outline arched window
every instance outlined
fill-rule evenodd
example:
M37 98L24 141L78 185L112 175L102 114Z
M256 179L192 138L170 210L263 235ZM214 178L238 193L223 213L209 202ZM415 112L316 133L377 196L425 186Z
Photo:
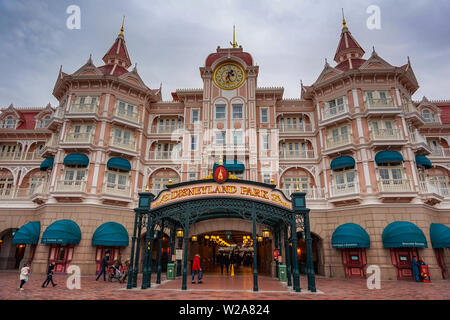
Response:
M3 128L6 128L15 129L16 125L16 121L13 116L8 116L4 122Z

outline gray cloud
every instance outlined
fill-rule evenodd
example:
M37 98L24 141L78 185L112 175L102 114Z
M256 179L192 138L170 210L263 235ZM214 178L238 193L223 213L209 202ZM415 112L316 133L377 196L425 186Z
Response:
M450 64L449 20L450 4L447 0L429 1L378 1L358 0L350 1L250 0L246 1L228 0L216 1L200 0L108 1L108 7L97 1L14 1L2 0L0 4L0 38L2 45L0 64L3 75L0 79L0 106L6 106L12 102L18 106L43 106L49 101L56 103L51 93L61 63L65 72L72 73L85 63L91 52L96 65L103 65L101 58L117 36L123 14L125 17L125 37L132 62L138 62L138 72L149 87L156 88L162 82L164 99L171 100L170 93L178 88L202 88L199 70L209 53L214 52L217 46L226 47L232 37L232 25L237 24L237 42L253 55L255 61L260 67L258 86L284 86L286 98L299 96L299 81L312 84L323 69L325 57L331 63L338 43L341 27L341 8L344 8L348 27L369 56L373 44L380 56L392 64L399 66L405 64L409 55L420 86L414 97L418 99L425 95L431 99L448 99ZM66 29L66 8L73 3L81 7L81 30ZM369 30L366 26L368 6L374 4L381 7L381 30Z

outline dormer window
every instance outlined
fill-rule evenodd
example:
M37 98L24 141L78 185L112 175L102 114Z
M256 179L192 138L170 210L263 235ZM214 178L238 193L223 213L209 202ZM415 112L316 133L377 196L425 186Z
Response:
M435 115L435 114L430 111L431 110L425 109L422 111L422 115L425 121L425 122L429 123L436 122Z
M7 116L6 119L2 121L1 128L11 129L15 129L16 127L16 123L17 123L16 119L12 116Z

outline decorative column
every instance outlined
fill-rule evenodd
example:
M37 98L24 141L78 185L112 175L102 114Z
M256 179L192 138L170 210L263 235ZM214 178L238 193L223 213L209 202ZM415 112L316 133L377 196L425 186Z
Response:
M147 215L147 227L145 243L146 245L145 249L144 264L142 283L141 289L146 289L151 286L147 280L149 279L149 269L151 275L151 262L150 263L150 270L149 267L149 254L150 256L150 262L151 260L152 250L153 241L152 240L152 231L151 233L153 221L152 217L148 212Z
M297 250L297 241L296 214L294 213L293 215L292 213L291 232L292 250L293 274L293 287L296 292L300 292L301 291L300 286L299 271L298 267Z
M174 232L175 234L175 229L173 224L171 224L170 227L170 231L169 248L169 255L168 260L170 264L172 261L172 257L174 253L175 241Z
M312 253L312 240L310 232L309 213L309 209L308 212L305 212L304 217L304 228L306 245L307 263L307 269L308 289L312 292L316 292L315 277L313 260Z
M253 291L258 291L258 276L257 261L258 257L257 250L257 246L258 240L257 242L256 223L256 214L255 209L253 204L252 208L252 212L253 232L253 247L254 251L253 264L253 281L254 285L253 287Z
M285 250L286 260L286 265L287 281L287 285L290 286L292 285L291 278L291 266L289 254L289 247L288 232L288 228L286 224L283 231L284 237Z
M189 220L190 212L186 211L185 215L184 236L184 248L183 271L182 286L182 290L186 290L187 288L187 283L186 285L187 279L187 256L188 250L189 230Z
M132 287L133 270L134 266L134 262L135 246L136 240L137 226L139 213L139 209L135 209L135 218L133 235L132 240L132 246L131 251L130 264L128 274L127 289L131 289Z
M133 280L132 285L133 287L137 287L137 281L139 264L140 250L140 243L142 224L142 214L140 214L138 218L138 230L136 250L134 267L133 274Z
M157 278L156 283L159 284L161 283L161 272L162 266L161 268L162 258L162 252L161 254L162 246L162 236L164 228L165 221L163 219L162 222L160 225L160 229L158 241L159 242L158 261L157 274Z

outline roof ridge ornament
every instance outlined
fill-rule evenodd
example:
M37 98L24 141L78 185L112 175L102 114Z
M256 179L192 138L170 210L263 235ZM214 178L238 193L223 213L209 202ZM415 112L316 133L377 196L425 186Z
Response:
M347 27L345 18L344 14L344 10L342 7L342 12L343 22L342 22L343 24L342 31L347 31L348 29Z
M234 49L235 48L238 47L238 44L235 39L235 25L233 25L233 42L230 42L230 43Z
M121 27L120 31L119 36L124 36L124 32L123 34L124 28L124 22L125 16L124 14Z

